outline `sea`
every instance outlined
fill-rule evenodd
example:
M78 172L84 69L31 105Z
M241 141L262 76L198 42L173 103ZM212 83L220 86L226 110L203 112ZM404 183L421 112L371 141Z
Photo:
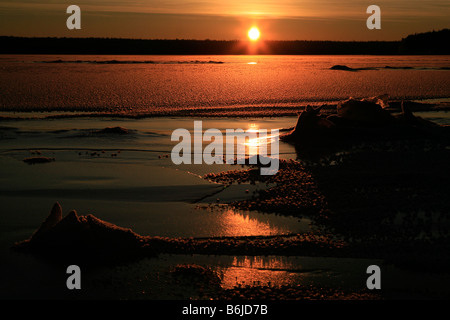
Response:
M228 164L174 165L170 153L176 143L171 138L175 129L192 130L195 121L202 121L203 129L273 129L282 130L294 126L299 112L307 105L333 105L342 100L387 95L392 100L409 100L448 104L450 100L450 56L196 56L0 55L0 254L2 258L2 297L54 298L69 294L54 275L54 267L32 257L16 255L9 250L14 243L29 238L46 218L55 202L61 203L64 216L74 209L80 215L92 214L101 219L146 236L181 237L267 236L296 234L314 231L310 219L234 209L226 203L251 198L257 191L272 187L264 183L224 185L206 180L205 174L243 168ZM350 283L359 289L366 279L365 266L383 262L349 259L294 257L164 256L157 260L146 260L127 269L109 269L91 278L94 290L84 292L96 297L143 298L162 298L170 286L164 285L160 290L144 291L155 286L154 278L167 277L169 268L181 263L201 263L218 267L224 274L224 286L230 288L238 284L276 283ZM419 115L442 124L450 124L449 112L437 109ZM297 159L296 149L280 141L279 156L283 159ZM52 159L47 163L31 164L25 160L38 157ZM441 280L426 278L422 287ZM123 285L120 291L109 290L114 283ZM396 280L408 283L407 279L396 276Z
M270 116L281 116L286 108L290 111L298 105L334 102L352 97L361 98L387 94L392 99L448 99L450 95L450 56L270 56L140 56L0 55L0 112L96 112L127 116L134 115L148 116L153 115L196 115L205 114L222 116L232 111L236 113L255 110L255 114ZM335 65L342 65L354 69L350 71L329 70Z

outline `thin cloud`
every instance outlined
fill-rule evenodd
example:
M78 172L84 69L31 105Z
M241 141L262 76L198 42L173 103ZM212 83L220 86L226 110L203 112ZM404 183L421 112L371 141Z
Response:
M97 0L76 0L77 4L85 11L110 12L145 13L188 14L235 16L249 16L257 18L327 18L350 19L362 19L366 18L367 1L359 0L342 1L326 0L249 0L245 1L239 0L204 0L200 1L178 0L127 0L123 1ZM450 13L450 5L448 0L444 1L400 0L396 1L386 0L378 0L376 4L381 7L384 18L392 19L410 17L448 17ZM73 3L64 4L57 0L1 0L0 5L3 8L30 9L34 10L51 9L58 10L62 7Z

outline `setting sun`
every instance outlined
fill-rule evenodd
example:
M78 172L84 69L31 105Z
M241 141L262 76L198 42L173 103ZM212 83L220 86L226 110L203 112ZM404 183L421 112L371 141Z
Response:
M249 36L250 40L255 41L259 39L260 37L260 32L257 27L252 27L248 32L248 38Z

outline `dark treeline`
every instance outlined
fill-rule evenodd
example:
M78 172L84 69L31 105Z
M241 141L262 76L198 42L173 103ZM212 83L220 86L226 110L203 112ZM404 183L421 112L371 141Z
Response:
M253 54L295 55L308 54L397 54L399 42L345 42L323 41L265 41L256 46L249 42L243 41L197 40L150 40L103 38L34 38L12 37L0 37L0 53L61 54L138 54L161 55L230 55Z
M296 55L319 54L364 54L385 55L408 54L450 54L448 43L450 43L448 28L441 31L412 35L399 41L261 41L256 45L247 41L195 40L156 40L134 39L102 38L66 38L44 37L16 37L4 36L0 37L0 53L19 54L138 54L161 55L171 54L178 55L229 55L252 54Z
M403 39L400 44L399 51L402 54L443 54L445 55L450 54L450 29L443 29L443 30L417 34L410 35Z

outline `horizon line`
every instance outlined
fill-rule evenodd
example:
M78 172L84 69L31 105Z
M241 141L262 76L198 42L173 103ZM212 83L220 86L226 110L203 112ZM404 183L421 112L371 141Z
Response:
M98 36L80 37L53 36L24 36L4 35L0 35L0 38L11 38L34 39L40 39L38 38L47 39L92 39L115 40L126 40L149 41L201 41L224 42L246 42L253 43L255 42L250 40L228 39L213 39L207 38L203 39L175 38L138 38L116 37L102 37ZM257 41L256 43L263 42L400 42L403 38L399 40L307 40L303 39L287 40L276 40L262 39Z
M31 38L73 39L103 39L126 40L155 41L206 41L229 42L251 42L251 40L245 39L246 40L240 39L213 39L207 38L201 39L191 38L193 39L183 38L141 38L119 37L93 36L76 37L56 36L28 36L6 35L0 35L0 38L8 37L11 38ZM357 42L361 43L378 42L400 42L410 36L438 32L446 31L450 30L449 28L445 28L437 30L433 29L428 31L411 33L405 36L400 39L394 40L301 40L303 39L287 40L261 39L257 42L295 42L299 41L306 42Z

